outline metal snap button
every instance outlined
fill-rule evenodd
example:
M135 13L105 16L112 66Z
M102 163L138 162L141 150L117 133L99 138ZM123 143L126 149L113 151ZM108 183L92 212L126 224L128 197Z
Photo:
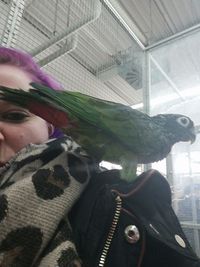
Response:
M134 225L130 225L126 227L125 230L125 237L128 242L132 244L137 242L140 238L140 234L138 228Z
M175 239L180 246L184 248L186 248L186 246L185 242L179 235L175 235Z

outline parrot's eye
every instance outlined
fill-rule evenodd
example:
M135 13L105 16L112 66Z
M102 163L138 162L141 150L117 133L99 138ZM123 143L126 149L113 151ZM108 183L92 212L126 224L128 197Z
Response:
M190 120L186 117L181 117L177 119L177 121L181 126L186 127L190 124Z
M9 112L2 113L0 116L0 120L5 121L12 123L21 123L25 121L29 116L26 112L22 111L7 111Z

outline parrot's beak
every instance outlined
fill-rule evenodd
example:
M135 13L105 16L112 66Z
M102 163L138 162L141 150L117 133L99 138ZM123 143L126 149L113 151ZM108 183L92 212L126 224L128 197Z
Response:
M190 132L190 139L192 145L195 141L196 139L196 133L194 128L192 128Z

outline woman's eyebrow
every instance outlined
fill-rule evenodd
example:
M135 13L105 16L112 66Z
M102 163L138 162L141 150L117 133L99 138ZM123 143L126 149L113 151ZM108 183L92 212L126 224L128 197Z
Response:
M28 112L28 110L17 105L12 104L8 102L2 101L0 101L0 109L12 109L25 110L23 111L27 110Z

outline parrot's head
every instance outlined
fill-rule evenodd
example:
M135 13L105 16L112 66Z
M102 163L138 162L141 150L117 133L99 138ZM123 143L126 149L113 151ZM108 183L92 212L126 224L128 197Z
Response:
M196 136L194 124L192 120L188 117L184 115L178 114L159 114L153 117L152 117L154 121L163 127L170 136L172 142L176 143L177 142L183 141L183 142L187 141L191 141L192 144L196 139Z

